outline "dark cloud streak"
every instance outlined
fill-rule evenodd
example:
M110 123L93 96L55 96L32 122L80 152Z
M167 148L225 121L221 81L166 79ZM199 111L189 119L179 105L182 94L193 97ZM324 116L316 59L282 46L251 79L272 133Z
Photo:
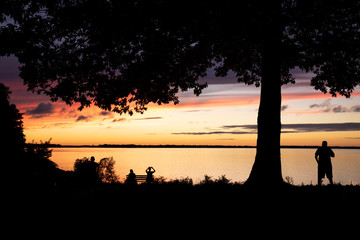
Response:
M82 115L78 116L78 118L76 120L76 122L83 121L87 121L88 119L88 117L83 115Z
M294 130L300 132L321 132L328 131L326 132L346 131L360 131L360 123L354 122L350 122L346 123L324 123L304 124L284 124L281 129L287 129Z
M136 120L155 120L164 118L162 117L145 117L147 118L143 118L133 119Z
M354 112L360 112L360 105L356 105L352 107L351 106L351 111Z
M360 122L350 122L346 123L317 123L311 124L313 123L299 124L282 124L282 133L293 133L316 132L326 132L349 131L360 131ZM221 127L222 129L227 130L232 130L240 128L242 131L218 131L200 132L187 132L171 133L177 135L214 135L229 134L233 135L252 134L257 134L257 125L226 125ZM249 130L247 131L243 131L244 130Z
M212 135L229 134L237 135L248 134L254 134L255 132L254 133L242 131L230 131L232 132L224 131L211 131L209 132L188 132L172 133L174 135Z
M360 122L349 122L347 123L316 123L294 124L282 124L282 132L285 133L296 132L313 132L332 131L330 132L339 131L360 131ZM257 129L257 125L227 125L229 126L224 126L222 127L226 129L239 128L247 129L252 131Z
M341 105L332 105L330 99L326 100L323 103L319 104L313 104L309 106L310 109L314 109L312 108L318 109L322 112L332 112L336 113L351 112L360 112L360 105L355 105L349 108L347 108Z
M26 114L38 117L51 114L54 113L54 106L50 103L40 103L35 109L26 111Z

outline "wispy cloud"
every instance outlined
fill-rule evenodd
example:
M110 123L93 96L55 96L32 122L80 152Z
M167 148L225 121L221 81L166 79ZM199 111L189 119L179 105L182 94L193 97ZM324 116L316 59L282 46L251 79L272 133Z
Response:
M360 131L360 122L348 122L346 123L315 123L293 124L282 124L282 132L290 133L291 132L319 132L328 131L332 132L339 131ZM228 126L223 126L224 129L231 129L238 128L247 129L251 131L253 131L257 129L257 125L226 125Z
M360 105L355 105L349 108L345 107L341 105L335 105L331 104L331 100L329 98L327 101L326 99L323 103L317 104L313 104L308 107L311 109L316 109L320 111L321 112L327 113L328 112L338 113L349 112L360 112Z
M174 135L212 135L229 134L237 135L248 134L255 134L256 132L238 131L210 131L208 132L185 132L171 133Z
M324 112L329 112L330 110L331 101L332 100L328 99L326 100L322 103L318 104L313 104L309 106L310 110L312 108L319 108Z
M138 118L133 120L155 120L164 118L162 117L147 117L145 118Z
M326 131L326 132L349 131L360 131L360 122L350 122L346 123L321 123L289 124L282 124L282 133L294 133L315 132L322 132ZM220 128L224 131L218 131L196 132L183 132L171 133L177 135L218 135L229 134L233 135L252 134L257 134L257 125L225 125ZM234 129L240 129L239 131Z
M352 112L360 112L360 105L357 105L353 106L350 108Z
M288 130L296 132L322 132L326 131L327 132L348 131L360 131L360 122L350 122L346 123L324 123L304 124L284 124L282 127L283 130Z
M119 118L117 119L113 119L112 122L119 122L126 121L126 118Z
M198 109L195 109L191 110L187 110L182 112L188 113L203 112L209 112L213 110L205 109L200 109L202 110Z

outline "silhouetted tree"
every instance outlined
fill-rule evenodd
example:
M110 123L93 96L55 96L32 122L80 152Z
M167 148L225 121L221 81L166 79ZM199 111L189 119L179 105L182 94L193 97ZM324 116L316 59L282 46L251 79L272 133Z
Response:
M20 162L19 169L23 169L22 170L23 185L27 185L31 189L37 188L38 189L44 191L54 188L59 181L61 181L61 176L64 172L58 168L57 164L50 159L52 155L52 149L49 148L51 139L48 141L37 143L26 144L25 148L25 152Z
M0 113L1 111L0 124L1 133L0 140L0 148L2 149L1 154L4 156L12 156L19 153L24 151L25 141L25 136L23 133L23 128L22 115L16 107L16 105L9 102L11 92L4 84L0 83Z
M92 161L88 158L85 157L81 159L76 159L75 163L74 164L74 172L84 180L88 183L92 184L97 182L110 183L115 183L119 180L115 172L114 165L115 167L115 161L112 157L106 158L102 158L99 163Z
M0 138L0 158L3 164L3 168L7 187L19 187L20 185L29 189L40 189L45 190L54 185L59 170L54 162L50 160L52 150L49 149L50 140L44 143L38 144L34 143L30 144L25 144L25 136L23 132L23 128L22 115L16 107L16 105L9 102L11 91L4 84L0 83L0 110L1 114L0 121L0 127L1 131Z
M214 68L217 76L226 76L230 70L235 72L239 82L261 86L261 93L258 117L258 136L256 157L248 182L253 183L282 183L280 154L281 110L281 84L295 83L290 71L296 67L315 74L311 81L315 89L349 97L355 86L359 85L359 22L359 1L334 0L220 0L130 0L118 1L100 0L96 1L86 0L57 0L49 1L14 0L2 1L1 18L9 21L0 29L0 55L15 54L21 63L20 74L30 90L46 93L54 101L60 99L69 104L76 102L82 103L80 109L93 103L103 109L123 113L144 112L148 103L179 103L176 92L192 89L197 96L207 86L196 81L204 76L209 68Z
M40 141L40 144L34 142L34 141L30 144L26 144L26 149L25 147L26 152L31 154L40 156L41 158L48 159L52 156L52 149L49 149L49 147L51 143L51 139L48 139L50 140L44 142Z
M118 177L115 172L115 161L112 156L108 158L102 158L99 163L98 171L98 175L100 179L103 183L114 183L118 182Z
M52 155L52 149L50 149L50 145L51 139L48 140L48 141L37 143L34 142L30 144L26 144L25 151L26 155L24 157L27 162L26 166L27 165L29 165L26 170L30 171L37 172L45 173L49 175L51 175L57 171L57 164L51 160L49 159Z

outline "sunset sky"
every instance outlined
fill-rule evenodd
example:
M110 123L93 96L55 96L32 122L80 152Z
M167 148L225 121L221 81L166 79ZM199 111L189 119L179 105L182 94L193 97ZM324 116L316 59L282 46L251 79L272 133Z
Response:
M76 105L69 106L62 102L51 102L49 97L26 91L26 87L18 76L18 63L16 57L0 57L0 82L9 87L12 92L11 100L23 114L24 129L27 142L38 142L52 139L51 143L68 145L95 144L147 144L151 145L162 144L227 145L256 145L256 126L260 89L255 87L237 83L234 74L224 78L216 78L211 70L208 71L208 76L199 80L210 84L198 98L191 91L179 93L180 104L176 105L171 104L162 106L150 105L144 114L124 115L104 111L94 106L78 112ZM307 74L295 69L293 73L297 83L283 86L282 91L282 145L319 145L324 140L328 141L329 145L348 146L360 146L360 87L356 88L350 99L340 96L334 98L315 90L310 85L311 74Z

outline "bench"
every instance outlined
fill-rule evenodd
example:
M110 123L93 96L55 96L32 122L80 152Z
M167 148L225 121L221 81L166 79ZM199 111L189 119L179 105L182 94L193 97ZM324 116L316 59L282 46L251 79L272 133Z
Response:
M147 175L136 175L136 177L135 178L138 183L142 183L146 182ZM127 180L128 178L128 176L130 175L126 175Z

